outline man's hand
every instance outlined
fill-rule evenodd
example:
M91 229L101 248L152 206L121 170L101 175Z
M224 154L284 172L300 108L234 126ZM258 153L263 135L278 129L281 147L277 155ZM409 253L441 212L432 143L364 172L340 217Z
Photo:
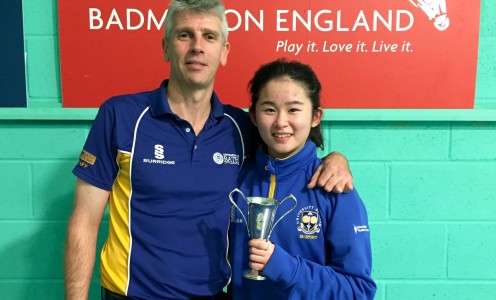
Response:
M353 189L353 178L349 169L348 161L344 156L337 152L333 152L326 157L325 157L322 164L316 170L307 186L310 190L316 186L321 187L328 192L333 192L337 193L348 192Z

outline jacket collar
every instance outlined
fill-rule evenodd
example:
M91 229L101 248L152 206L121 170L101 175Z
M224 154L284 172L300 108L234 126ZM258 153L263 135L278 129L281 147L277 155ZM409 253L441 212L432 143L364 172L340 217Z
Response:
M294 173L304 170L306 165L316 159L316 147L313 141L308 140L305 145L300 151L293 155L285 159L279 159L273 158L264 153L261 146L257 149L256 158L256 162L258 170L263 174L269 173L270 174L275 174L279 179L283 179L285 177L290 176Z

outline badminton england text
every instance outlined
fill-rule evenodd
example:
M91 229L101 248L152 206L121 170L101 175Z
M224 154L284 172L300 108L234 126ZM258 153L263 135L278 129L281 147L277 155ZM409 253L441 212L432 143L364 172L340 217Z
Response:
M280 10L272 11L267 17L264 10L260 10L255 13L250 11L239 12L229 8L225 13L229 21L229 31L266 31L266 20L275 20L275 28L270 29L279 32L290 32L302 30L327 32L331 31L340 32L369 31L374 32L383 30L393 32L400 32L410 30L414 23L414 16L409 10L402 10L367 11L361 10L355 15L349 15L341 10L323 10L315 11L309 10L302 12L294 10ZM167 10L157 16L152 10L142 11L132 8L118 10L114 8L108 15L97 8L89 8L89 30L108 30L112 29L123 30L162 30Z

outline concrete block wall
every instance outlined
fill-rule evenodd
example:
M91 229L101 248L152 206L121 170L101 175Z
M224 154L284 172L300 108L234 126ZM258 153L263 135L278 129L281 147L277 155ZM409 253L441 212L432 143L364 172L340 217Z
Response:
M368 208L373 246L373 274L379 285L377 299L496 299L496 146L496 122L343 122L331 123L326 131L335 148L345 153L350 160L357 188Z
M0 299L63 299L63 254L67 222L71 210L75 179L71 172L88 132L90 122L20 121L10 121L0 120L0 190L3 191L0 200L0 290ZM91 299L98 299L98 266L96 266ZM103 246L103 238L107 230L107 218L102 224L102 234L98 244Z
M339 150L349 158L357 188L368 208L372 238L374 263L373 274L378 284L377 300L437 299L496 299L496 121L476 122L443 121L437 122L325 121L326 151ZM68 216L71 210L75 178L71 173L91 124L91 121L19 120L0 120L0 294L2 299L63 299L63 250ZM27 57L27 78L30 107L61 107L56 0L24 0L25 38ZM479 64L477 78L476 103L480 105L496 105L496 24L494 20L496 5L489 0L482 0ZM99 299L98 264L94 273L90 299ZM99 241L101 247L107 231L107 221L105 216Z

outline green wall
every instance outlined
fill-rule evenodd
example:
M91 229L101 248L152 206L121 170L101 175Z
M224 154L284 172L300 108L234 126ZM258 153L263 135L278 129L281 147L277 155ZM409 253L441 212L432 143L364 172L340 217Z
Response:
M496 6L491 0L482 0L480 40L475 110L454 112L436 111L414 113L401 111L330 111L324 124L327 150L340 150L349 158L357 187L368 208L373 245L373 274L378 284L377 299L495 299L496 291L496 88ZM63 299L63 250L67 220L71 210L75 178L71 173L89 129L94 110L70 111L61 109L60 77L59 73L56 0L24 0L25 32L29 109L0 109L0 229L0 294L2 299ZM98 299L98 272L96 267L90 299ZM108 230L106 217L101 228L103 238Z

